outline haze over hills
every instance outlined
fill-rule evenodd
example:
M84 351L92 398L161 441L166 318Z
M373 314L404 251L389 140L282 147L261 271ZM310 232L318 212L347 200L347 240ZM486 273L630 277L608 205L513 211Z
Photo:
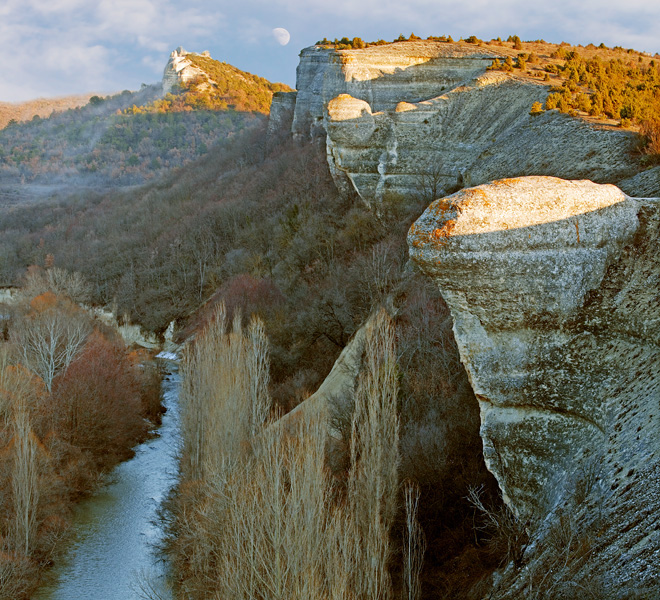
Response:
M62 101L57 105L67 109L42 118L37 114L27 122L11 124L0 131L0 187L0 202L20 202L22 193L26 199L46 196L59 190L65 193L68 188L131 185L144 182L206 154L209 148L264 120L273 92L288 90L288 85L274 84L206 56L186 53L190 65L194 64L194 77L190 76L190 68L180 66L176 71L171 60L166 67L162 83L146 86L136 92L125 91L109 97L92 96ZM41 107L37 101L23 107L24 115Z
M61 112L68 109L80 107L88 103L90 98L96 94L91 93L87 94L57 98L44 98L17 103L0 102L0 130L12 121L20 122L30 120L35 116L42 118L48 117L55 112Z

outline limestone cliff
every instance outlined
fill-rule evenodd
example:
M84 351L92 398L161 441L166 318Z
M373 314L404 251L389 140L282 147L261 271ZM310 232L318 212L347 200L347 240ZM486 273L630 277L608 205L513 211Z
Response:
M179 46L177 49L172 52L164 70L162 82L163 92L165 94L169 93L181 85L189 82L198 77L206 78L204 71L193 65L188 56L196 53L191 53ZM209 53L206 51L200 55L208 57Z
M635 143L635 134L620 130L599 128L582 120L552 111L530 117L529 110L534 101L545 102L547 87L530 79L498 72L487 72L439 96L415 103L400 101L394 110L373 111L368 103L363 103L360 111L345 109L355 103L349 96L341 96L329 102L326 117L328 160L335 177L346 188L354 188L367 203L379 202L394 197L427 196L432 192L445 192L507 176L534 175L553 175L565 178L587 178L601 182L615 182L635 174L640 169L631 154Z
M292 127L294 138L305 138L325 135L323 123L325 109L329 101L344 92L367 102L373 111L394 109L399 101L415 102L435 96L484 71L498 55L490 51L451 44L434 42L402 42L383 46L373 46L360 50L337 50L316 46L301 50L296 86L298 93Z
M297 94L294 90L293 92L277 92L273 94L270 110L267 131L269 138L285 134L290 129L295 108Z
M610 599L641 588L656 598L660 592L660 524L660 256L657 251L660 229L660 199L632 199L615 187L546 177L528 177L498 181L466 190L432 203L409 231L410 257L436 282L451 309L460 353L481 409L481 432L487 465L497 479L506 501L523 520L535 524L537 560L549 551L548 533L563 513L590 526L574 530L583 550L579 560L568 553L573 547L570 539L563 567L574 582L598 581ZM530 566L513 574L493 597L517 597L531 590ZM583 473L591 473L587 487Z
M600 183L621 183L632 195L660 194L660 179L648 176L636 177L641 168L633 152L637 139L633 132L595 124L551 110L533 117L529 113L533 102L544 102L550 86L530 77L486 70L496 56L494 51L470 45L422 41L397 43L357 50L338 50L317 46L302 50L297 73L297 92L290 131L296 139L326 138L329 167L341 191L357 194L368 204L410 196L432 199L462 187L474 185L504 177L531 175L549 175L572 179L587 178Z

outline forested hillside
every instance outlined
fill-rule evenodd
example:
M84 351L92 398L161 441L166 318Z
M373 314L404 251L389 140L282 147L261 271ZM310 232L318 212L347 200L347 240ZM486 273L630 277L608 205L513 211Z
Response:
M273 92L290 89L282 84L273 84L268 81L207 57L191 55L208 77L188 84L163 97L160 85L146 86L138 92L125 91L110 97L92 96L88 104L43 118L36 116L27 123L13 122L0 131L0 184L28 183L67 186L114 186L140 183L156 178L174 168L182 166L206 154L212 146L258 123L268 112Z

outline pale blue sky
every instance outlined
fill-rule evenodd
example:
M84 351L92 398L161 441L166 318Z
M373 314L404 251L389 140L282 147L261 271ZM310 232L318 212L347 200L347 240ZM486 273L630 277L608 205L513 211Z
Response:
M324 37L359 36L366 40L388 39L413 32L421 36L450 34L456 39L474 34L485 39L516 34L524 40L541 38L554 42L618 45L655 53L660 51L660 2L656 0L585 0L577 8L572 0L533 2L526 0L501 0L498 4L481 0L412 0L407 2L391 0L215 0L10 0L0 0L0 40L2 44L2 70L0 76L0 101L19 101L34 98L89 92L105 93L139 88L140 84L159 81L170 51L180 45L191 51L209 50L213 57L272 80L294 85L299 50ZM289 45L279 46L270 33L274 27L284 27L292 34Z

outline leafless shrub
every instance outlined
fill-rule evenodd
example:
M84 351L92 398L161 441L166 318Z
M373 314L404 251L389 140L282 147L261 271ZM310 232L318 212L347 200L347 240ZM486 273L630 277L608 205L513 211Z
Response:
M442 161L438 158L437 160L430 160L425 164L417 168L415 172L415 178L418 194L424 202L429 203L438 198L444 191L442 184L447 177Z
M411 482L406 482L404 489L405 521L403 548L403 581L402 600L419 600L421 596L421 586L420 577L426 545L423 531L417 519L420 494L419 487Z
M468 499L478 511L484 523L476 528L485 532L490 547L493 553L504 557L504 563L513 562L515 566L520 566L525 549L529 540L526 524L521 521L507 505L503 503L497 508L487 506L482 499L483 488L469 488Z
M642 137L643 151L650 159L654 163L660 162L660 120L648 120L643 122L640 127L640 133Z
M173 597L166 581L163 576L146 570L141 570L133 574L134 578L131 584L131 589L137 596L141 600L169 600Z

